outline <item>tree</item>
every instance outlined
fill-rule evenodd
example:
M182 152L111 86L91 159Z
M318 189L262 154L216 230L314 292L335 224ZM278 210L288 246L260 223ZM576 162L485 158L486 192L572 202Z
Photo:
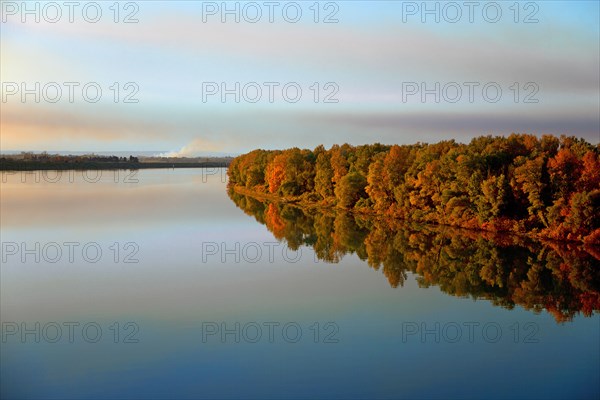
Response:
M370 165L367 177L367 187L364 189L374 204L374 209L379 212L384 212L388 210L391 204L392 196L388 190L386 183L387 181L384 170L384 159L387 157L382 153L377 156Z
M336 198L338 205L344 208L353 208L359 199L366 197L365 189L367 182L364 176L357 172L353 172L344 176L336 187L335 192Z
M333 170L330 161L330 157L327 153L323 152L317 156L316 163L316 170L314 186L317 193L324 199L330 198L334 195L333 190Z
M589 150L584 156L582 162L583 163L577 186L577 190L581 192L587 191L600 190L600 156L596 152Z
M535 159L526 161L519 167L515 168L515 180L521 186L516 189L524 193L529 203L527 210L531 217L547 226L547 222L545 217L544 212L546 206L542 198L542 193L546 185L542 176L543 175L544 161L543 157L540 156Z
M341 180L348 172L348 168L349 164L347 158L347 154L351 147L347 144L344 144L342 147L335 145L330 150L330 161L333 173L332 181L334 186L338 184Z
M489 221L499 216L505 205L505 201L508 185L505 177L502 173L499 177L492 176L482 182L481 187L481 195L477 198L476 203L478 211L478 216L481 222Z
M451 140L434 144L394 145L334 145L329 151L319 146L312 151L295 148L282 151L257 150L234 159L229 168L230 188L243 187L259 192L265 191L297 202L318 203L323 206L336 205L365 213L372 213L419 222L453 225L471 229L505 230L553 239L582 241L586 243L600 243L600 226L597 197L600 187L600 145L593 146L582 139L562 136L558 138L547 135L540 139L532 135L511 134L507 137L486 136L475 138L468 144L460 144Z
M574 177L580 177L581 165L579 159L569 148L562 148L555 157L551 158L548 162L548 170L551 182L555 194L555 198L562 197L567 201L574 190L576 180Z
M285 154L277 154L274 158L267 166L265 176L268 184L268 188L270 193L276 193L281 186L285 178L286 156Z

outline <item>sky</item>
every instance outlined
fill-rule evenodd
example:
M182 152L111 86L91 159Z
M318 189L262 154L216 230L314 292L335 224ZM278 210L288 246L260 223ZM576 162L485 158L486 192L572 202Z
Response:
M188 156L210 153L239 154L258 148L270 149L340 144L435 142L450 139L465 142L476 136L523 133L579 136L594 144L600 142L600 14L599 1L542 1L454 2L368 1L226 2L180 1L17 2L0 0L0 69L1 90L0 151L139 151Z

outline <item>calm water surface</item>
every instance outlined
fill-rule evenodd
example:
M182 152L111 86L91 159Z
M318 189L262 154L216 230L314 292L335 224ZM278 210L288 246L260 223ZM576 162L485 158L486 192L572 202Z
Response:
M176 170L141 170L133 177L104 170L96 183L92 171L85 180L82 173L40 176L4 175L1 192L2 263L0 272L2 339L0 378L2 398L424 398L598 398L600 394L600 279L599 252L433 228L411 227L339 213L320 213L261 201L226 191L225 170L180 169Z

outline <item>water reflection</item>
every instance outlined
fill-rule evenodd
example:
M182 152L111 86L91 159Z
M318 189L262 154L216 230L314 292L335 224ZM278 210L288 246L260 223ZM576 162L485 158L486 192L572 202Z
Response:
M537 313L545 310L553 315L557 322L571 321L575 315L582 314L589 317L600 310L600 250L595 248L534 242L513 236L505 236L440 227L409 225L400 221L379 220L338 210L305 209L289 204L261 200L229 190L229 196L240 209L266 226L276 239L284 241L293 251L304 245L312 247L320 260L337 264L345 254L354 253L371 267L382 272L394 288L403 286L409 272L415 273L420 287L438 286L443 292L455 296L489 300L495 305L510 309L517 305Z

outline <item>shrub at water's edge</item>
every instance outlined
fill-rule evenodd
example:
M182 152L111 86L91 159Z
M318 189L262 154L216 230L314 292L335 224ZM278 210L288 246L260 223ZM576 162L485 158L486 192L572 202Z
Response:
M600 148L578 138L514 134L508 137L477 137L467 145L448 140L434 144L394 145L390 146L379 144L356 146L338 144L327 150L321 145L311 151L295 148L279 151L254 150L233 160L228 171L230 188L306 205L327 207L334 206L360 213L370 213L419 222L441 224L481 230L511 232L549 239L600 244Z

